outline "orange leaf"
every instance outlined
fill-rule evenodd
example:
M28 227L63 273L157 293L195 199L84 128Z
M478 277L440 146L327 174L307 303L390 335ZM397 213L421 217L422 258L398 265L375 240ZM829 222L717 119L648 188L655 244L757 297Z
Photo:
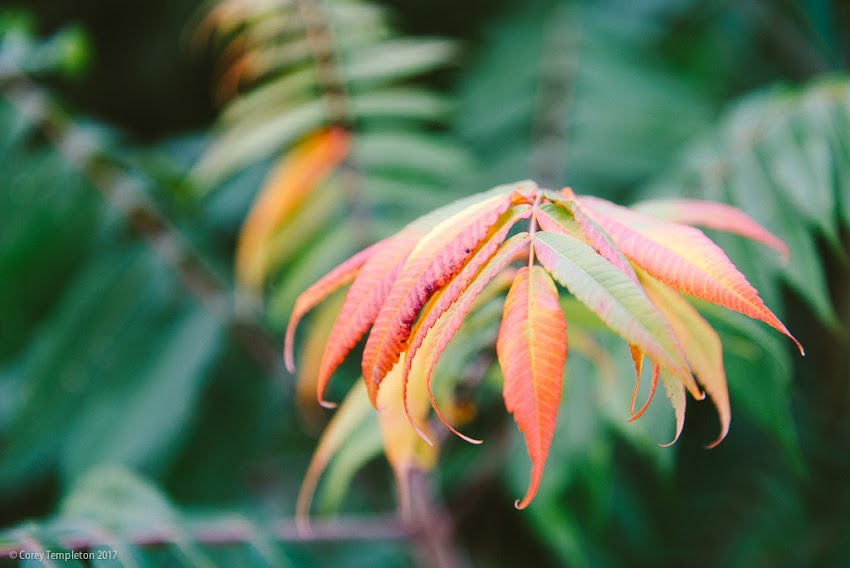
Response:
M297 298L286 330L284 356L286 366L290 373L295 372L294 358L293 353L295 332L298 324L303 317L318 304L336 290L349 283L356 277L359 271L381 243L377 243L359 252L335 268L307 289Z
M256 291L262 286L266 270L265 245L273 233L294 214L312 191L337 169L348 153L349 135L345 130L338 128L327 128L319 131L306 138L288 153L268 178L257 196L240 232L236 254L236 268L239 282Z
M725 438L730 426L731 416L729 396L723 362L721 341L714 329L699 314L696 309L679 294L665 285L649 277L642 277L643 284L648 296L665 316L679 339L688 361L697 379L711 398L717 409L721 425L720 436L708 447L713 447Z
M659 199L645 201L635 204L631 209L668 221L689 225L696 225L720 231L733 233L763 244L778 251L787 262L789 255L789 251L787 245L744 212L735 207L722 203L693 199Z
M362 363L363 375L370 393L370 397L374 402L382 379L398 360L401 353L406 349L411 330L421 309L435 293L441 289L463 268L492 227L511 205L512 195L500 195L488 199L463 210L445 219L422 238L408 257L397 278L394 282L376 318L364 350Z
M635 413L634 408L640 383L643 365L644 353L637 345L629 344L630 353L635 365L636 375L636 381L630 405L630 412L633 416Z
M302 316L331 292L354 278L331 333L323 356L317 383L317 395L321 404L330 407L334 405L323 400L324 391L333 373L374 322L408 256L420 240L445 219L495 197L510 201L516 196L522 199L537 187L531 182L520 182L496 187L489 191L463 198L442 207L412 222L395 235L368 248L345 262L308 289L298 298L287 334L287 367L293 369L291 351L295 326Z
M614 242L632 262L644 269L647 273L685 294L720 305L766 323L792 339L803 354L803 348L778 319L764 304L757 292L731 262L722 250L697 229L660 220L645 214L633 211L598 198L584 196L579 199L586 211L610 235Z
M526 266L519 270L506 299L503 318L496 345L498 359L504 375L503 394L507 410L513 414L519 428L523 432L532 464L530 485L524 498L514 504L521 510L528 505L537 492L556 425L556 420L561 397L564 368L567 355L566 322L560 306L557 289L549 274L541 267L535 266L530 269Z
M642 407L636 412L633 411L635 401L638 393L639 379L636 383L632 398L630 412L632 412L632 416L626 421L631 422L641 417L648 408L654 396L661 368L657 362L653 361L652 364L652 374L650 390L646 401ZM642 360L640 366L642 368Z
M451 306L442 314L428 334L429 339L422 343L416 358L422 357L425 374L425 382L432 405L439 419L454 433L470 443L480 443L480 441L468 437L460 433L445 420L436 403L431 387L431 376L440 356L462 324L465 317L472 307L475 300L489 282L513 260L518 252L528 247L531 236L527 233L519 233L508 239L493 257L480 269L471 283Z

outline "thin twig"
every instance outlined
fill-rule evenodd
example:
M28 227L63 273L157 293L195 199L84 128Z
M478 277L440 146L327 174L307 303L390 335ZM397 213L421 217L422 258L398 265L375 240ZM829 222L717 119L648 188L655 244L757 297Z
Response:
M355 130L355 120L345 75L340 64L340 55L335 38L329 9L322 0L297 0L298 11L307 37L319 88L327 110L329 122L344 129L353 134ZM371 215L362 198L359 188L361 181L360 169L349 154L339 171L339 177L347 207L349 221L357 246L365 246L369 240Z
M343 74L338 63L336 46L332 34L329 16L325 7L320 0L297 0L298 10L303 23L313 60L319 87L325 102L331 123L346 129L351 129L353 125L353 118L348 94Z
M187 521L178 525L164 523L149 527L120 530L110 529L111 540L120 540L139 546L156 546L178 542L187 538L195 543L212 546L223 546L254 541L261 530L273 540L285 543L304 543L412 539L421 532L421 527L404 522L395 514L379 516L361 517L356 516L314 521L309 532L300 531L293 519L278 519L263 523L253 523L240 516L208 521ZM50 540L69 550L87 549L110 544L104 540L102 529L97 527L82 534L59 536ZM41 545L31 537L23 535L18 539L0 545L0 558L8 558L11 553L23 549L37 551Z

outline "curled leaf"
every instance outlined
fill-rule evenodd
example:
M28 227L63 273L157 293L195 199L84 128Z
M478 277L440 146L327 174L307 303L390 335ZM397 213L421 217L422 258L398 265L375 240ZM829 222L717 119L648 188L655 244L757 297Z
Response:
M403 375L406 381L412 360L420 347L430 329L434 326L440 316L454 303L467 288L483 266L495 255L508 233L516 222L527 217L532 213L528 205L518 205L513 207L497 221L487 236L460 272L442 289L436 292L424 309L411 332L408 352L410 356L406 362Z
M317 384L317 396L320 403L325 406L333 406L324 399L324 392L333 373L372 325L409 253L415 246L422 232L415 227L409 227L397 235L375 245L375 250L363 266L349 289L331 333L321 362ZM370 393L370 399L375 400Z
M713 447L725 438L729 430L731 419L731 412L720 339L716 332L680 294L661 283L649 277L642 277L642 281L649 297L665 316L676 333L692 369L699 383L705 390L717 408L722 430L718 437L709 447Z
M643 406L636 412L633 411L634 405L638 393L639 379L636 383L632 398L631 408L632 416L627 420L630 422L640 418L648 408L654 396L661 369L657 362L652 362L652 375L650 389L647 399ZM642 362L640 366L642 367Z
M362 267L372 255L378 245L377 244L364 249L335 268L299 295L295 303L287 328L285 336L284 357L286 366L290 373L295 372L294 357L293 353L295 332L300 321L308 312L335 291L353 281Z
M630 412L633 416L635 413L634 408L640 384L643 365L644 355L640 348L635 345L630 344L629 347L631 356L635 365L636 377L636 381L633 394L630 405Z
M674 444L680 436L683 430L685 417L686 401L685 389L683 384L674 376L670 374L665 370L661 370L660 377L665 389L666 394L674 410L676 425L675 434L673 440L665 444L659 444L663 447L668 447Z
M639 418L650 405L660 379L675 412L675 442L683 430L687 390L698 400L710 395L720 416L721 430L715 445L728 433L731 415L719 337L679 292L721 305L765 322L787 335L787 331L722 251L697 229L626 209L593 197L576 197L569 188L558 192L538 189L532 182L505 185L458 201L414 221L398 233L346 261L299 297L287 334L287 363L291 366L291 350L296 322L310 309L339 286L351 283L321 358L316 386L320 401L330 376L351 350L371 328L361 362L365 384L357 386L378 409L385 450L398 479L403 511L409 506L406 486L410 469L430 469L437 454L429 435L429 406L450 430L468 442L481 443L464 435L447 422L436 403L430 383L439 358L495 278L499 295L510 282L496 343L496 354L504 376L503 399L524 437L531 462L530 486L515 506L526 508L538 491L555 429L567 351L565 308L569 315L594 329L609 328L627 340L637 373L629 421ZM635 411L645 357L652 365L652 381L646 402ZM594 342L580 332L575 335L594 362L603 367L613 367ZM746 216L730 214L730 228L766 240ZM699 204L677 218L697 223L709 212L728 212L724 208ZM507 237L518 222L530 217L529 230ZM575 297L561 302L555 280ZM315 485L316 467L307 478ZM342 439L337 426L332 440ZM518 269L513 264L520 261L526 265Z

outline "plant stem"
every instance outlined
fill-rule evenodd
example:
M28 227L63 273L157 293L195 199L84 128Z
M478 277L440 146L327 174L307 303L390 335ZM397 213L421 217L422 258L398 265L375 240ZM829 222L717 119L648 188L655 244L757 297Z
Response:
M454 524L447 510L433 495L426 472L416 469L411 469L408 474L408 488L410 499L411 523L419 529L413 534L413 543L416 547L419 565L425 568L451 568L462 567L467 564L458 553L453 540Z
M111 540L122 540L138 546L155 546L178 542L187 538L197 543L215 546L221 546L255 541L259 531L263 530L274 540L286 543L302 543L409 539L414 537L422 531L417 526L402 522L398 515L389 515L366 517L348 517L312 522L310 531L306 533L298 529L294 519L279 519L266 523L258 524L241 517L230 517L217 520L188 522L179 526L165 523L150 527L129 529L122 532L110 532ZM52 540L68 550L88 549L109 543L104 533L96 528L77 535L60 536ZM16 540L7 540L0 548L0 558L7 558L11 552L22 549L35 550L42 546L37 541L25 535Z

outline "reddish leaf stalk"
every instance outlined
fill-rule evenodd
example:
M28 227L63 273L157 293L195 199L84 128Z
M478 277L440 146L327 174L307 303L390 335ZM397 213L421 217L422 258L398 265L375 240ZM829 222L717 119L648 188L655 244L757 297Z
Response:
M536 194L532 207L532 214L529 226L529 234L532 238L538 230L537 213L538 209L542 201L543 193L539 190ZM533 238L529 245L528 265L529 269L533 267L535 258L534 253Z

